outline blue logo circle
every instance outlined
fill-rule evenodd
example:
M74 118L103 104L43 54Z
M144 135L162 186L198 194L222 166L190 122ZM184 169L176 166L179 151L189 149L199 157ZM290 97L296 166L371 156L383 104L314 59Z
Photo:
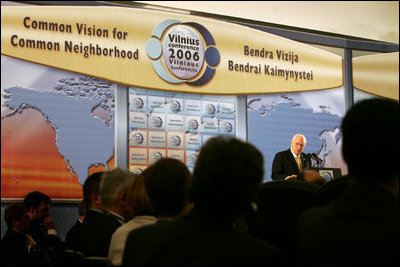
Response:
M185 83L196 86L202 85L208 82L213 76L215 72L215 68L218 64L220 60L220 55L218 49L216 48L214 39L208 30L203 26L197 23L192 22L184 23L180 21L171 19L163 21L154 28L151 39L146 43L146 52L148 56L152 61L153 68L160 78L170 83L178 84ZM202 66L206 64L205 68Z

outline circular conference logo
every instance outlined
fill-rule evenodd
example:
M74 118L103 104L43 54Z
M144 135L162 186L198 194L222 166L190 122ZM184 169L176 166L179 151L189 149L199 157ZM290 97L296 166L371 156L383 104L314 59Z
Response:
M215 72L215 68L218 64L220 59L219 51L215 47L215 43L214 39L208 30L203 26L197 23L191 22L185 23L175 20L165 20L156 26L152 34L152 38L146 43L146 53L152 61L152 66L159 77L168 82L176 84L185 83L192 85L199 86L208 82L213 76Z

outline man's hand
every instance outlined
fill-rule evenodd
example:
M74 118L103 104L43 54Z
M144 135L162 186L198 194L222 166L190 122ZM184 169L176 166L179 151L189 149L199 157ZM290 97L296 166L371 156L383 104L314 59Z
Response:
M291 175L285 178L285 180L293 179L297 179L297 175L293 174L295 175Z
M43 226L48 230L51 229L55 229L55 224L54 220L50 217L46 217L43 222Z

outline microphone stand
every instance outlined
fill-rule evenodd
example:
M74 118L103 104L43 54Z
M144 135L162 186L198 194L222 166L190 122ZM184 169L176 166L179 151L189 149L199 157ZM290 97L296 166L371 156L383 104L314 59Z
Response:
M322 160L319 158L310 153L307 153L306 156L307 157L311 160L312 158L316 163L318 168L319 168L321 163L322 163Z

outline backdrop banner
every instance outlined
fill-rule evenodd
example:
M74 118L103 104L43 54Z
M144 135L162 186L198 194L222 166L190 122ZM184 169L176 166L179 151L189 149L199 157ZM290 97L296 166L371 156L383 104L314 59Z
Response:
M353 71L353 86L358 89L368 93L392 99L399 100L399 53L393 53L370 55L357 57L352 59Z
M6 6L1 8L1 53L8 56L57 68L96 77L117 83L151 89L191 93L212 94L255 94L305 91L335 88L343 85L342 57L317 48L257 30L230 23L193 16L133 8L107 7Z

